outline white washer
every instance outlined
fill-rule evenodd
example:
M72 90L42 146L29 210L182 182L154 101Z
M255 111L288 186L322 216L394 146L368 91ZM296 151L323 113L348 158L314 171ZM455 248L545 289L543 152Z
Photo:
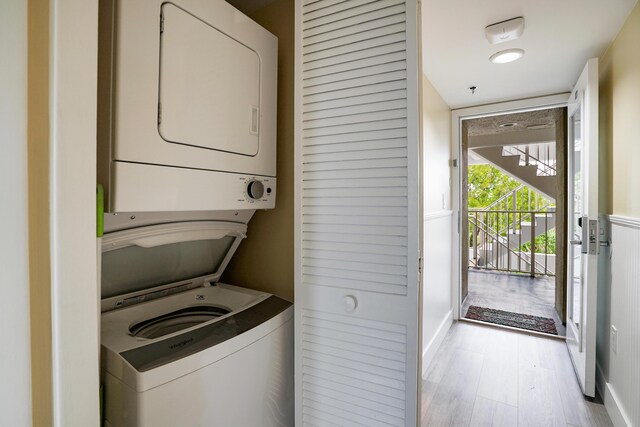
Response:
M213 221L195 222L157 225L109 233L103 238L101 343L102 347L102 379L105 391L105 425L114 427L127 426L145 427L246 426L293 426L293 308L290 302L264 292L218 283L218 279L246 231L246 225Z

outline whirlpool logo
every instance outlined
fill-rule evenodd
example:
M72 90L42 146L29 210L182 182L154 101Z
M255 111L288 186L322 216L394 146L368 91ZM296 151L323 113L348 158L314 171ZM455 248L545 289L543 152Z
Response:
M170 350L171 348L172 350L181 348L193 342L194 340L193 338L189 338L170 345L169 346Z

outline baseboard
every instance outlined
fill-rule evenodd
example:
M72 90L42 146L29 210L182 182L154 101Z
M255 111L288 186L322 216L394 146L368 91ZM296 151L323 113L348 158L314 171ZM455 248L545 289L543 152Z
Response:
M422 376L424 377L430 365L433 360L438 349L444 340L453 322L453 313L450 309L441 322L435 335L425 347L422 353Z
M619 403L616 393L606 380L599 364L596 364L596 387L602 398L608 414L612 422L615 427L631 427L631 424L627 416Z

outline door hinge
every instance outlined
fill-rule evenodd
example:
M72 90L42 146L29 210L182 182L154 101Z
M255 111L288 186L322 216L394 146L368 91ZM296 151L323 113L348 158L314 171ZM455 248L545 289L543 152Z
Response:
M164 31L164 16L161 12L160 19L160 33L162 34Z
M418 270L419 274L422 274L423 266L423 257L421 256L419 256L418 261Z
M162 115L161 108L161 103L158 103L158 109L157 122L159 126L161 123L161 117L162 119L161 113Z

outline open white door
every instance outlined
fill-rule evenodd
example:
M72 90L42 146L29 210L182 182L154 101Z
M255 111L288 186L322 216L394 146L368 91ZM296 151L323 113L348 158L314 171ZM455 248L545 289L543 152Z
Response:
M420 207L418 94L417 31L417 4L416 0L328 1L296 1L296 199L295 346L296 426L417 426L419 410L419 305Z
M566 341L578 379L584 394L591 397L595 396L597 292L597 258L599 251L598 172L598 59L591 59L587 63L570 97L568 108L568 127L569 131L568 152L568 234L569 238L568 253L567 337Z

